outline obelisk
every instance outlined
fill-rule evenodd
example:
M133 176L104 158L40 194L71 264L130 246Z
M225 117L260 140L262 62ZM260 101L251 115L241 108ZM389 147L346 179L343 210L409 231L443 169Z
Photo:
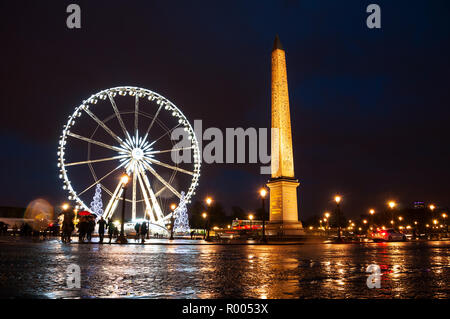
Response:
M294 170L291 127L286 61L285 53L278 36L276 36L272 52L271 59L271 122L272 131L271 140L271 178L267 185L270 190L270 218L268 230L270 235L299 235L303 234L302 226L298 219L297 198L297 188L299 185L298 181L295 177Z

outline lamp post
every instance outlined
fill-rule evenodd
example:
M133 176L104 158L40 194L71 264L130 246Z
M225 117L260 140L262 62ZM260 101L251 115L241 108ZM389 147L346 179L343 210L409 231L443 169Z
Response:
M444 226L446 230L446 233L448 233L448 225L446 221L447 215L446 213L443 213L442 216L444 220Z
M374 219L373 215L375 214L375 210L374 209L370 209L369 212L369 213L371 217L371 225L372 227L376 226L374 224Z
M434 217L434 211L436 207L434 204L430 204L429 206L428 204L429 211L430 209L431 221L433 221ZM434 230L433 232L433 227L431 227L430 236L431 239L433 235Z
M391 212L391 222L393 228L394 226L394 210L396 206L397 205L395 201L389 201L388 204L389 207Z
M267 241L267 240L265 232L265 198L267 194L267 192L265 188L261 188L260 193L261 200L262 204L262 240L265 244Z
M252 232L252 221L254 217L251 213L249 216L250 222L250 232Z
M128 174L127 176L126 174L122 176L121 180L123 192L122 214L121 217L121 229L119 237L116 242L122 244L128 243L124 233L125 210L126 194L127 184L129 180Z
M337 239L339 242L342 241L341 234L341 221L340 210L340 206L341 196L337 195L336 195L334 199L336 203L336 216L338 224L338 239Z
M174 238L174 212L176 208L176 204L171 204L171 206L170 206L172 211L171 218L171 227L170 240L173 240Z
M326 223L326 236L330 235L329 234L329 221L330 213L326 212L325 212L324 216L326 217L323 219Z
M204 239L206 240L207 224L207 216L208 216L206 212L204 212L203 211L202 216L205 221L204 226Z
M431 214L431 219L435 219L435 217L436 217L434 212L436 208L437 207L433 204L431 204L427 207L429 207Z
M205 201L207 205L208 209L207 209L209 214L211 213L210 210L211 205L213 201L213 199L212 198L208 196ZM207 232L206 239L207 241L210 240L210 233L209 224L207 228Z

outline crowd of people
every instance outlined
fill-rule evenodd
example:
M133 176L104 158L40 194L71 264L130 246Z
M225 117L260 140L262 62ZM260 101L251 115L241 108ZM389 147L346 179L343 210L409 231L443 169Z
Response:
M107 231L109 239L109 243L111 243L113 238L117 238L119 235L119 229L110 218L107 222L102 216L96 223L94 215L81 216L77 225L78 238L80 243L91 242L96 224L98 225L98 231L99 243L104 243L105 232ZM72 212L65 212L64 215L62 231L62 242L71 242L71 236L75 228L73 221L74 217ZM148 225L145 221L141 223L136 223L135 227L136 235L135 240L145 244L145 239L148 233Z
M94 214L87 216L80 216L79 221L77 225L78 238L80 243L84 243L86 241L91 242L93 233L95 229L96 224L98 224L99 243L103 243L104 239L105 231L108 230L109 239L109 243L111 243L112 239L118 236L119 232L115 224L110 220L107 222L101 217L96 223ZM62 241L66 243L70 243L72 235L75 229L74 218L73 212L68 211L63 213L62 237Z
M30 225L31 224L25 222L19 223L14 223L12 227L6 223L0 220L0 236L5 235L10 235L14 237L18 236L22 236L26 237L31 236L35 237L40 236L46 237L48 233L49 234L56 234L54 225L49 225L44 221L39 220L34 222ZM12 231L8 231L9 228Z
M114 238L118 238L120 231L118 226L110 219L106 221L102 216L97 220L95 215L78 216L78 224L75 223L75 215L73 211L64 211L60 216L59 223L46 223L46 227L37 229L35 224L31 225L25 222L19 226L15 225L11 227L5 223L0 221L0 235L27 236L39 236L45 239L48 235L61 236L62 243L70 243L74 234L78 234L78 243L92 242L92 238L97 225L97 231L100 244L104 243L105 234L107 234L110 244ZM150 236L149 226L147 222L139 222L134 225L135 233L135 242L145 243L145 239ZM163 235L155 233L151 235L156 238L163 238Z

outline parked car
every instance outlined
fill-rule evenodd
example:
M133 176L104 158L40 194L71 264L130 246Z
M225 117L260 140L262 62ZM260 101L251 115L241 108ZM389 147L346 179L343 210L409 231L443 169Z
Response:
M390 229L383 229L372 232L371 235L372 240L376 242L387 241L406 241L406 236L392 228L388 228Z

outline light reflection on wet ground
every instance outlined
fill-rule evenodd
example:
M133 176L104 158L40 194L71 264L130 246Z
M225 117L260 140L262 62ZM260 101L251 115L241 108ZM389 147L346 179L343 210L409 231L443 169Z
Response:
M126 245L65 245L54 240L41 243L0 243L0 297L27 296L58 298L123 297L166 298L449 298L450 264L449 242L426 242L351 244L336 245L322 244L261 246L257 245ZM81 267L81 290L66 290L66 267L73 262ZM367 276L366 269L369 264L379 264L382 272L381 289L368 289L366 283Z

